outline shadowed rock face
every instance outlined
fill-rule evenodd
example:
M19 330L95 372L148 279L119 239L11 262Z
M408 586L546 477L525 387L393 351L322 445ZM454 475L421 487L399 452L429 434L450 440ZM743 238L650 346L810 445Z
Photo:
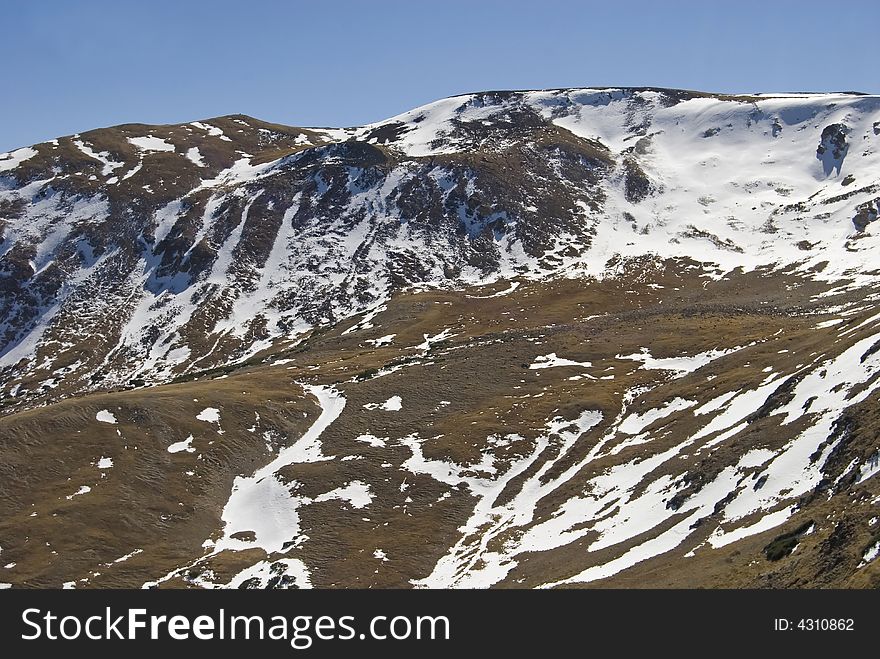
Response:
M390 586L688 585L865 586L878 583L870 556L876 537L876 397L879 330L874 317L877 196L880 191L877 97L841 94L738 97L651 88L480 93L443 100L376 124L352 129L294 129L238 115L173 126L128 125L84 133L0 155L0 429L3 440L0 564L16 563L0 581L35 586L81 585ZM268 465L265 506L281 505L283 526L270 528L237 508L230 488Z
M823 130L821 136L821 141L817 149L817 158L823 162L823 168L826 175L830 174L836 168L838 175L849 148L846 137L849 130L846 125L839 123L827 125Z
M855 216L853 219L853 226L859 231L864 231L869 223L875 221L878 216L878 209L880 209L880 199L877 199L872 202L868 202L859 207Z

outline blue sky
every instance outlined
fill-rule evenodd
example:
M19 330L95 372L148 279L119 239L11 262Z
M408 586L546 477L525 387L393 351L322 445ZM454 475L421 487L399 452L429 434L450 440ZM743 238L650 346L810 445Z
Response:
M385 118L437 98L477 90L582 86L664 86L727 92L856 90L880 94L877 42L880 2L851 0L847 3L776 0L695 1L423 0L242 1L2 0L0 11L4 28L0 40L0 151L88 129L127 122L160 123L180 122L238 112L290 125L356 125Z

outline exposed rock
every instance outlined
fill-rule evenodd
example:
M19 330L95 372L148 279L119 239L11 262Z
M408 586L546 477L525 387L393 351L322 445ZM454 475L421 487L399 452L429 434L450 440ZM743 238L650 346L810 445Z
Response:
M824 172L827 177L836 168L838 175L849 148L846 137L850 130L845 124L835 123L825 127L822 132L820 142L815 156L822 162Z

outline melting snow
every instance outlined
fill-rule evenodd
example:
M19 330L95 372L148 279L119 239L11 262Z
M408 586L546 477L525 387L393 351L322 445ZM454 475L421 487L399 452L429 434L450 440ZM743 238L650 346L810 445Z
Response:
M30 147L25 147L14 151L0 154L0 172L9 171L18 167L23 162L37 155L39 151Z
M857 484L860 484L880 472L880 452L875 452L860 468Z
M567 366L592 367L592 363L588 361L586 362L579 362L557 357L556 353L549 354L536 357L534 362L528 368L534 370L556 367Z
M191 433L186 439L172 444L167 447L167 452L172 453L184 452L194 453L196 449L192 446L193 436Z
M369 434L363 434L355 438L355 442L356 441L367 443L373 447L382 448L386 447L386 442L388 438L380 438L376 436Z
M866 550L864 554L861 562L858 567L860 568L874 560L880 555L880 539L874 543Z
M343 336L353 332L365 329L370 329L374 327L372 320L387 308L384 302L380 301L380 302L366 309L363 313L363 317L356 324L342 332ZM350 232L349 239L356 238L356 234Z
M304 503L304 499L291 494L291 485L283 482L277 474L279 470L289 465L327 460L321 450L320 435L341 413L345 405L345 399L333 389L315 386L303 385L304 390L316 397L322 409L319 417L303 436L292 445L281 449L274 460L248 477L236 477L231 495L222 512L222 519L224 523L223 536L215 545L215 553L224 549L239 550L253 548L261 548L268 553L284 552L286 543L294 540L299 534L299 515L296 509ZM239 532L252 532L256 538L252 541L231 537Z
M693 411L694 415L703 415L720 409L730 400L739 394L739 391L731 391L710 400Z
M109 152L96 152L90 147L80 140L74 140L74 143L80 151L103 164L102 172L102 176L108 176L117 168L124 166L123 162L114 161Z
M412 348L426 352L430 350L433 344L438 343L452 337L457 336L457 334L453 334L451 329L448 328L435 335L423 334L424 342Z
M143 164L141 159L137 165L130 170L123 176L121 180L126 180L130 178L139 172L142 168Z
M747 537L758 534L776 527L785 522L791 515L794 511L794 507L792 506L779 511L765 515L758 521L750 525L736 528L728 532L724 532L719 528L709 537L708 541L713 548L717 548L722 547Z
M396 334L390 334L374 339L370 339L365 341L365 343L371 344L377 347L379 347L391 344Z
M213 136L225 141L231 141L230 138L226 137L222 129L213 125L200 122L192 122L189 124L204 131L208 132L208 136Z
M196 417L197 421L198 420L214 423L219 423L220 419L219 409L212 407L208 407L201 411Z
M461 538L436 565L428 577L410 582L417 587L446 588L450 587L475 588L488 587L503 579L517 564L513 557L526 541L524 537L518 542L505 543L504 552L489 551L488 546L493 539L514 527L524 527L533 522L538 503L574 477L592 456L567 468L553 479L546 476L569 452L580 438L601 422L603 416L599 411L585 410L576 420L570 421L557 417L547 422L545 433L536 439L531 452L511 463L505 472L496 478L491 478L497 472L493 455L485 454L480 464L463 467L446 461L426 459L421 448L422 442L412 436L399 440L412 451L412 456L402 467L412 472L428 474L437 481L453 486L465 484L477 498L477 504L468 522L460 528ZM510 484L525 473L529 473L512 497L505 497L503 504L499 500ZM531 471L547 447L556 445L555 456ZM482 472L486 476L480 477L474 475ZM522 439L512 435L510 439Z
M175 146L161 138L151 136L142 137L128 138L129 142L141 150L146 151L171 152L175 152Z
M642 347L640 353L628 355L616 355L618 359L638 361L642 362L641 368L652 370L667 370L675 373L674 378L679 378L697 370L719 358L742 349L740 347L723 350L711 350L691 356L685 356L666 358L653 358L647 348Z
M728 428L738 423L757 410L765 402L767 398L781 386L781 380L773 380L755 389L740 393L728 401L723 412L715 417L695 435L693 439L698 439Z
M120 557L112 561L112 564L118 564L126 561L130 559L139 554L143 553L143 549L136 549L131 552Z
M114 414L105 409L98 412L95 417L97 421L110 424L116 424L117 420Z
M320 495L313 500L316 502L324 502L334 499L338 499L348 501L355 508L360 509L365 507L372 502L372 496L369 485L361 481L353 481L344 486Z
M381 409L387 411L399 411L402 407L402 398L397 395L391 397L381 404L377 403L368 403L363 405L364 408L371 410Z
M91 487L84 485L83 484L74 494L64 497L68 500L70 500L77 496L83 495L91 492Z
M520 282L513 281L508 288L490 295L483 296L471 295L467 295L468 298L475 299L487 299L501 297L506 296L512 293L520 286Z
M402 406L402 400L400 396L396 395L391 397L387 400L381 405L381 409L388 411L397 411L401 410Z
M678 411L684 410L698 404L698 401L686 400L678 397L665 403L662 407L650 410L640 414L633 413L626 417L618 426L619 431L631 435L635 435L656 421L666 417Z
M195 164L200 167L205 167L206 165L203 159L202 155L197 147L191 147L186 151L186 156L189 160Z

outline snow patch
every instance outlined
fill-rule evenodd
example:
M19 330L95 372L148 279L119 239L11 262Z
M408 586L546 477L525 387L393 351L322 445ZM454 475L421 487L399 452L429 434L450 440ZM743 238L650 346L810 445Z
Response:
M684 410L698 404L697 401L683 399L677 396L675 399L667 402L661 407L650 410L640 414L634 413L629 415L619 424L618 429L620 432L631 435L637 435L644 429L655 422L676 412Z
M199 122L192 122L189 124L207 132L209 136L217 137L224 141L231 141L231 139L225 136L223 130L216 126Z
M557 357L556 353L549 353L549 354L536 357L534 361L528 368L532 370L566 366L591 367L592 363L588 361L584 362L578 362L563 358Z
M391 344L396 334L389 334L375 339L371 339L365 340L365 343L374 345L375 347L379 347Z
M220 419L219 408L209 407L202 410L196 417L197 420L213 423L218 423L219 425Z
M363 442L377 448L385 448L388 438L382 438L375 436L371 434L363 434L355 437L355 441Z
M628 355L617 355L616 359L630 360L642 362L641 368L649 370L665 370L674 372L674 378L679 378L697 370L717 359L740 350L740 347L723 350L710 350L691 356L685 356L665 358L653 358L647 348L642 347L640 353Z
M91 492L91 487L84 485L83 484L74 494L64 497L68 500L70 500L77 496L80 496Z
M880 472L880 452L875 452L865 463L861 465L859 472L859 477L856 484L860 484Z
M379 409L387 411L398 411L402 409L402 398L398 395L394 395L382 403L368 403L363 405L364 409L373 410Z
M142 151L169 152L175 152L175 146L163 139L151 135L143 137L128 138L128 141Z
M116 424L117 422L115 415L108 410L104 409L97 413L95 419L100 422L105 423L112 424Z
M199 147L192 147L187 150L185 156L192 162L199 167L205 167L207 166L203 159L203 157L198 148Z
M758 534L776 527L785 522L791 515L794 511L794 507L791 506L776 512L765 515L758 521L750 525L739 527L727 532L722 531L720 527L715 530L708 540L709 544L714 548L719 548L747 537Z
M869 547L868 548L863 555L862 560L858 566L860 568L876 559L880 554L880 540L878 540Z
M457 334L452 333L452 329L448 328L435 335L423 334L424 342L412 348L418 350L425 352L429 352L433 344L438 343L452 337L457 336Z
M194 453L196 449L191 445L194 438L191 433L186 439L172 444L167 447L167 452L172 453L184 452Z
M324 502L335 499L347 501L351 504L353 508L360 509L366 507L372 502L373 496L371 493L369 485L361 481L353 481L344 486L320 495L313 500L316 502Z
M30 146L13 151L0 154L0 172L12 170L16 168L23 162L37 155L38 151Z
M319 438L323 432L341 413L345 405L345 400L340 393L328 387L302 385L304 390L317 398L321 408L320 416L301 438L292 445L281 449L274 460L248 477L236 477L231 495L224 508L221 517L224 523L223 536L215 545L214 554L224 549L237 550L260 548L269 554L286 551L285 545L299 537L299 515L297 509L306 502L303 497L295 496L291 493L292 485L282 481L276 473L286 466L331 459L323 455ZM240 533L253 533L253 540L231 537Z

